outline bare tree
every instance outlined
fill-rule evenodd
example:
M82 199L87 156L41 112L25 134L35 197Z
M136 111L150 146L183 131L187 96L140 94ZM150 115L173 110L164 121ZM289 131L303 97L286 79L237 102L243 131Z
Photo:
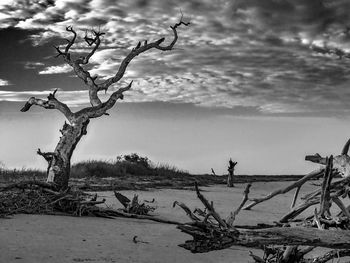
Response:
M85 56L73 59L70 51L71 47L76 43L77 35L76 31L70 26L66 28L66 31L72 34L72 38L68 40L63 51L59 46L55 47L57 53L56 57L62 57L66 63L72 67L76 75L84 82L88 89L89 93L90 106L74 112L64 103L60 101L56 98L56 90L48 96L46 100L34 97L30 98L20 111L26 112L34 105L42 107L46 109L55 109L61 112L65 116L67 120L60 131L62 135L54 151L52 152L42 152L39 148L37 153L43 157L48 162L47 177L47 182L54 184L57 190L63 190L67 188L70 175L71 157L77 145L82 137L87 134L87 127L91 119L108 115L107 111L111 109L118 100L122 100L124 96L123 94L130 89L132 85L132 81L125 87L121 87L110 95L108 99L103 103L99 97L99 93L102 91L106 92L114 84L119 82L123 77L130 62L137 56L151 49L157 49L161 51L169 51L173 49L178 39L177 28L182 25L187 26L190 24L183 21L181 16L180 21L171 27L174 36L170 44L166 45L161 45L166 38L162 38L152 42L139 42L128 54L122 61L115 75L103 81L97 82L97 77L92 77L90 73L85 67L89 61L101 44L101 37L104 33L92 30L92 38L85 35L84 40L88 46L92 48L90 52Z
M228 169L227 186L230 187L234 187L233 179L234 175L234 169L238 162L234 162L233 163L232 158L230 158L229 163Z

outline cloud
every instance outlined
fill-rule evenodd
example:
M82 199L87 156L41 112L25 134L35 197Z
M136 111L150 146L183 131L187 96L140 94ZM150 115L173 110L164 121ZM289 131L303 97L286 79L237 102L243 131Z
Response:
M0 91L0 101L19 102L24 102L28 100L32 96L39 98L46 99L48 95L53 92L48 90L40 91L24 91L20 92L10 91ZM89 102L88 101L88 90L66 91L61 91L61 90L56 93L56 97L61 101L73 107L78 106L83 106L81 105L87 106Z
M38 69L36 68L41 67L45 65L44 63L40 62L28 62L30 61L24 63L24 68L27 69Z
M350 83L350 61L345 59L340 60L334 55L317 53L310 49L310 45L330 47L350 51L349 36L350 15L347 11L350 7L349 1L339 0L276 0L220 0L215 4L209 0L172 1L168 0L136 1L93 0L89 1L77 0L42 1L15 1L0 5L0 27L14 27L33 32L30 37L34 44L40 47L51 44L66 44L61 38L70 38L71 34L64 29L68 25L73 25L78 33L77 43L71 49L73 56L79 56L91 50L82 39L87 29L101 30L106 33L103 37L101 47L90 60L90 66L86 67L92 75L99 75L97 82L114 75L117 71L122 60L138 42L146 39L150 41L165 36L167 42L172 40L172 31L168 26L178 21L180 7L185 16L184 20L191 20L191 27L179 27L179 39L175 49L171 52L150 51L137 57L131 62L122 82L111 88L112 91L134 79L133 89L126 100L135 102L158 101L178 103L189 103L206 107L214 107L258 109L262 114L312 114L347 113L350 109L349 103L350 93L347 88ZM72 72L71 67L46 59L25 63L26 69L38 69L40 76ZM52 48L52 56L56 51ZM43 63L48 66L43 69Z
M1 79L0 79L0 86L7 86L12 84L7 80Z
M39 70L39 74L59 74L71 72L72 70L71 66L65 64L63 65L55 66L51 66L47 67L40 71Z

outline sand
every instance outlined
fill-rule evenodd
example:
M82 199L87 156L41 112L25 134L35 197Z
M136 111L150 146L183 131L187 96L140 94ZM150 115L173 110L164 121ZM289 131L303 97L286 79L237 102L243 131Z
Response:
M35 263L48 262L155 262L163 263L168 262L202 262L253 262L248 255L249 249L261 255L261 251L234 246L229 249L202 254L194 254L177 246L191 237L180 232L175 226L143 220L120 218L114 219L92 218L83 218L60 216L34 215L17 215L10 219L0 219L0 263L11 262ZM185 222L189 221L183 211L177 207L172 209L172 204L175 200L186 203L190 208L203 207L196 198L194 191L165 189L150 191L122 191L123 194L130 197L135 193L139 194L140 199L151 200L155 197L157 209L153 214L170 219ZM237 216L236 224L255 224L261 222L268 223L278 219L289 210L293 192L282 195L256 206L252 211L243 211ZM203 193L208 199L213 201L218 212L225 216L240 203L245 185L237 184L235 188L228 188L224 186L202 187ZM251 189L251 196L257 197L290 183L286 182L274 182L272 183L255 183ZM100 192L99 195L107 199L108 206L119 207L111 192ZM308 183L302 190L302 193L316 188ZM144 241L136 244L132 241L134 236L138 236L137 240Z

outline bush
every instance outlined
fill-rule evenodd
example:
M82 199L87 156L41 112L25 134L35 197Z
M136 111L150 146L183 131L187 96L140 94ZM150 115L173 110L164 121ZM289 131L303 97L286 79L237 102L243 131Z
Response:
M149 168L150 166L150 160L146 157L139 156L137 153L131 153L133 154L124 155L122 159L126 160L125 161L133 163L138 164L146 168Z

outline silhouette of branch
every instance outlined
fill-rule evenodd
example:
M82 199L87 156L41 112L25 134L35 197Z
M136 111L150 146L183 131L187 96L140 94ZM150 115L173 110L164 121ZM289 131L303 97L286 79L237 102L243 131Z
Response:
M86 116L89 118L96 118L106 114L107 111L112 108L118 99L123 100L124 96L123 93L131 88L133 81L131 81L128 86L119 89L113 93L107 101L97 106L96 106L85 108L79 111L74 114L77 119L81 116Z
M106 91L112 84L117 82L123 77L126 70L129 64L132 60L134 58L140 54L149 50L153 48L163 51L168 51L172 50L178 39L177 28L182 25L187 26L191 23L182 21L182 16L180 21L173 26L170 26L174 34L174 38L170 44L166 46L159 45L164 42L165 38L159 39L153 42L147 43L147 40L142 44L140 41L123 60L117 72L114 76L109 78L105 81L97 85L98 87L98 91L102 91L102 90Z
M54 92L49 94L48 96L48 100L39 99L34 97L29 98L29 99L22 108L20 112L26 112L34 105L42 107L46 109L56 109L63 113L67 119L72 123L74 115L66 104L61 102L55 97L55 93L58 91L56 89Z
M94 30L92 30L92 34L95 36L92 40L92 38L88 38L86 33L84 38L85 42L90 46L93 44L95 44L94 48L93 48L87 56L82 60L82 64L86 65L89 61L89 60L98 48L100 45L101 41L100 36L104 35L106 33L100 32L98 32Z

